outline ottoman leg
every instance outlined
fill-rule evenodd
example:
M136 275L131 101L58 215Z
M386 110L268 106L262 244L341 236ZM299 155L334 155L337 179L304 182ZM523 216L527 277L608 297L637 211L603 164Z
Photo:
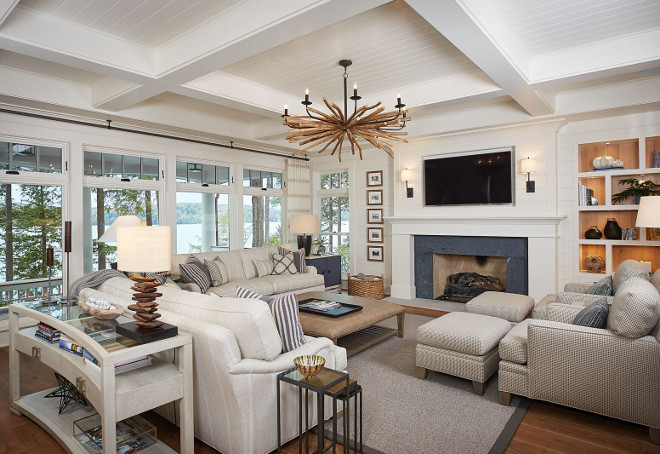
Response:
M422 380L426 379L428 371L428 369L421 367L418 366L417 369L417 378L421 379Z
M498 400L501 405L509 406L510 405L511 397L511 393L502 391L498 391Z
M476 381L472 381L473 391L475 394L479 395L483 395L485 390L485 383L481 383Z

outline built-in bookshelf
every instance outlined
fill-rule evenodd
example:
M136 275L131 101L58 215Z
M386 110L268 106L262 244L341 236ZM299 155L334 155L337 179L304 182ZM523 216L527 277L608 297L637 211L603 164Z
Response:
M619 183L620 179L632 178L650 180L660 184L660 168L653 168L653 152L660 149L660 136L578 144L578 169L576 187L576 202L578 214L578 265L580 273L580 280L585 282L596 281L606 274L611 274L622 261L629 259L651 262L652 270L660 268L660 235L657 229L636 228L635 232L636 236L635 240L607 239L603 236L600 240L585 239L585 232L593 225L603 232L608 218L615 218L621 228L634 228L638 207L635 200L627 199L617 204L612 203L612 196L626 188ZM623 168L596 170L592 161L599 156L611 156L615 159L623 161ZM603 258L606 267L598 273L589 272L585 265L586 258L594 255Z

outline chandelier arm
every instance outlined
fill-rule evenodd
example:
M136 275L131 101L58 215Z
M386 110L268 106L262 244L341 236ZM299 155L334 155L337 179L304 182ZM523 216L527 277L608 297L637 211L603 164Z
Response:
M362 124L368 122L373 118L378 115L385 110L385 109L386 108L381 106L366 116L360 119L359 123Z
M308 117L313 119L317 121L321 121L327 123L335 123L324 119L320 117L317 117L311 114L308 108L308 106L306 106L306 111L308 115Z
M335 117L341 122L343 121L343 117L340 110L338 111L333 108L333 103L332 105L328 102L326 98L324 96L323 100L326 105Z
M344 114L341 109L337 104L333 103L332 106L337 110L339 114L338 117L340 120L342 124L346 124L346 120Z
M323 112L310 107L308 107L308 111L309 110L319 115L320 115L329 121L329 122L337 124L336 123L336 118Z

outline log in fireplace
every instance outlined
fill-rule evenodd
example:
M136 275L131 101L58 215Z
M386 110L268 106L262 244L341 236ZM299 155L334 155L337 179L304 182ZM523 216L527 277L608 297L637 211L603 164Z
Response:
M487 291L505 291L505 287L500 280L496 277L481 274L474 272L460 272L448 275L444 291L437 299L449 301L461 302L465 303L469 301L473 298Z

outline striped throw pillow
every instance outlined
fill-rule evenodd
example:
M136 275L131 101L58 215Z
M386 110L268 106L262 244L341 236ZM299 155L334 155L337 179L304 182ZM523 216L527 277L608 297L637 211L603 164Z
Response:
M253 263L256 269L257 277L261 277L272 274L274 267L274 263L270 260L253 260Z
M613 283L613 279L611 275L609 275L597 282L588 290L588 294L608 296L614 296Z
M297 274L297 269L295 265L294 258L294 253L289 250L289 254L283 255L276 253L273 254L273 269L272 274L276 275L289 274Z
M205 293L211 287L211 279L207 269L203 264L200 266L195 263L179 264L180 275L186 283L194 283L198 285L202 293Z
M240 298L254 298L259 299L268 303L283 344L282 352L284 353L295 349L306 343L299 318L298 302L295 294L291 293L274 298L258 294L249 290L237 286L236 292L236 296Z
M602 329L606 328L609 310L606 298L601 298L583 309L578 313L573 321L573 324L583 326Z
M294 256L294 261L296 268L299 273L306 273L305 250L302 248L296 251L292 251L285 248L279 245L278 249L278 253L283 256L293 252Z
M208 271L210 276L211 282L213 287L217 287L222 285L227 282L225 279L225 274L223 274L222 270L217 262L213 261L204 260L204 264Z

